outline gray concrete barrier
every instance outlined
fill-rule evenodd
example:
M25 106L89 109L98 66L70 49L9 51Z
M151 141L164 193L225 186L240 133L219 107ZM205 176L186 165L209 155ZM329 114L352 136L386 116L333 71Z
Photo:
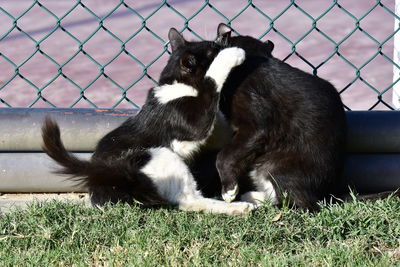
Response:
M35 151L42 151L41 127L45 116L49 116L56 120L60 127L62 139L67 149L74 151L93 151L98 140L105 134L115 128L130 116L134 115L138 112L134 110L92 109L50 109L40 108L36 109L22 108L0 108L0 151L18 151L22 152Z
M51 172L57 169L56 163L49 158L45 153L0 153L0 161L1 165L0 172L0 192L85 192L84 188L78 186L73 182L66 180L66 176L58 175ZM394 190L400 187L400 154L349 154L346 159L344 177L346 182L352 185L359 193L367 193ZM83 159L88 159L92 153L74 153L79 157Z
M346 113L347 115L348 130L347 147L348 152L361 153L400 153L400 111L351 111Z
M344 172L344 177L343 181L347 184L352 186L360 193L371 193L396 190L396 189L400 188L400 153L390 154L379 154L348 154L346 158Z
M88 159L98 140L105 134L117 126L129 116L135 115L137 111L133 110L87 109L30 109L2 108L0 112L0 192L61 192L84 191L84 188L76 187L73 183L66 181L65 177L52 173L56 166L41 150L42 141L40 130L44 117L48 115L55 119L60 125L63 140L69 150L79 152L78 155ZM376 192L386 190L394 190L400 187L400 112L392 111L359 111L357 112L347 112L349 128L348 139L348 148L349 154L346 161L344 178L360 192Z
M19 192L23 193L50 192L85 192L86 189L79 186L75 183L67 180L65 176L52 173L58 168L57 164L44 153L35 153L0 153L0 192ZM74 153L81 158L86 159L90 157L91 153Z
M128 117L136 114L138 110L88 109L39 109L17 108L0 108L0 151L41 151L41 147L42 143L40 130L44 117L48 115L55 119L59 124L61 129L62 139L68 149L74 151L93 151L96 144L99 139L108 132L116 127ZM353 153L400 153L400 111L352 111L346 113L348 120L348 144L347 151Z

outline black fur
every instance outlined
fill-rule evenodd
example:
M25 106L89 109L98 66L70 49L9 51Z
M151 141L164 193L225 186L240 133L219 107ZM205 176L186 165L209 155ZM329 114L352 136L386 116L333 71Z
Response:
M187 42L175 29L171 29L169 35L173 52L159 79L160 86L176 82L190 85L198 91L198 97L183 97L161 105L155 96L154 87L150 90L145 104L137 115L128 119L119 127L109 133L100 140L90 161L80 160L66 150L60 138L60 131L56 123L49 118L45 120L42 130L44 144L43 148L49 156L63 167L58 173L71 175L74 180L88 187L92 202L96 204L103 204L108 201L115 202L119 201L131 203L135 200L139 201L146 205L171 204L160 196L151 179L139 171L150 159L149 148L160 147L169 147L172 140L189 141L195 141L205 139L208 135L213 124L218 107L219 95L216 91L216 84L213 80L204 76L210 64L221 48L213 42Z
M220 108L235 131L233 138L218 155L217 166L222 181L222 194L233 189L239 177L255 169L265 178L272 182L278 197L278 204L282 202L283 192L287 192L291 201L298 207L314 210L318 208L317 202L337 193L343 168L346 134L346 119L344 109L339 94L329 82L293 67L271 56L272 45L247 36L232 37L225 31L221 31L221 24L217 41L221 45L242 47L246 52L247 58L245 62L231 73L222 90Z

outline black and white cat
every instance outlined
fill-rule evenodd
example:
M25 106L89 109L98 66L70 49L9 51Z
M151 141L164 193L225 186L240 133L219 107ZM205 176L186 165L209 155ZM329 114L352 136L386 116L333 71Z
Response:
M344 109L339 94L329 82L293 67L271 56L273 46L271 42L264 43L254 38L247 36L231 37L231 27L221 23L218 27L217 43L229 47L242 47L246 53L246 61L231 72L222 90L220 108L234 130L234 135L228 144L218 153L217 166L221 178L223 199L228 202L234 200L238 193L240 177L250 177L256 189L243 195L241 199L245 201L258 202L268 200L277 205L282 204L284 193L288 192L289 200L298 207L314 210L318 209L317 202L337 193L342 172L345 152L346 120Z
M49 118L46 119L42 131L44 149L48 155L63 167L58 173L71 175L73 180L80 182L88 187L92 203L98 206L107 202L123 202L132 203L137 200L147 206L154 205L177 205L181 210L192 211L203 211L236 215L241 215L253 209L255 205L245 202L227 203L223 201L206 198L202 196L188 167L187 162L207 140L213 130L218 108L220 91L231 69L241 64L246 57L243 49L233 47L224 49L212 42L187 42L176 29L170 29L169 35L172 51L171 57L161 74L158 86L150 90L145 104L137 115L130 118L117 128L109 133L100 140L90 161L80 160L66 150L60 138L60 130L56 123Z

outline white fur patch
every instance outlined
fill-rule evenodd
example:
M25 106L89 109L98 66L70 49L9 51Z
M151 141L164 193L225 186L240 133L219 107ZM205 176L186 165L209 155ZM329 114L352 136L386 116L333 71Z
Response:
M264 202L268 200L266 192L256 191L249 191L251 192L247 192L240 197L241 201L243 201L251 203L258 205L260 205Z
M239 189L237 185L235 185L235 186L232 190L228 190L226 193L222 194L222 199L223 197L224 201L228 202L232 202L236 197L239 191Z
M214 213L220 213L230 215L235 215L239 216L249 212L257 207L251 203L245 202L240 202L228 203L221 201L212 199L204 198L200 199L196 199L191 201L182 202L179 207L181 210L190 211L202 211Z
M262 192L264 195L264 200L271 202L273 204L277 203L278 199L274 188L273 185L270 180L261 173L260 173L255 169L249 173L249 175L255 185L257 189L257 191ZM263 195L261 194L260 194L256 197L260 197ZM258 201L260 201L259 198Z
M154 94L157 99L159 103L164 104L168 103L168 102L179 98L186 97L195 97L198 95L198 91L194 88L191 86L181 83L174 82L173 84L168 84L160 86L154 88Z
M179 156L168 148L161 147L149 149L151 156L150 160L140 171L151 179L161 196L172 204L178 205L181 210L192 211L201 211L226 214L231 215L242 215L254 209L256 207L250 203L244 202L226 203L222 201L212 199L204 198L198 190L196 189L197 185L189 169L180 156Z
M200 148L205 142L205 140L199 141L183 141L173 140L170 145L172 150L179 155L185 159L190 157L196 152L200 149Z
M187 166L181 157L168 148L162 147L150 149L151 159L140 171L149 177L153 182L155 184L160 195L174 204L178 204L184 198L200 196L200 194L196 189L197 185Z
M231 69L241 64L245 59L245 53L243 49L235 47L232 47L221 50L211 64L207 71L205 76L212 78L215 82L217 86L217 92L220 92L222 88L225 81L230 73Z
M225 143L229 141L231 137L231 133L230 128L223 114L218 111L216 118L212 124L209 130L205 139L198 141L185 141L173 140L170 145L171 149L176 153L185 159L190 158L194 153L198 152L201 147L206 144L208 150L209 149L216 148L214 149L222 148Z

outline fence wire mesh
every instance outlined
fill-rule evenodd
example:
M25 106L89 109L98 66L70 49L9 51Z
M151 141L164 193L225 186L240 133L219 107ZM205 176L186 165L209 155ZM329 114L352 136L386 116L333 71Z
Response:
M398 80L393 81L393 67L400 68L393 61L393 38L399 29L393 29L395 19L399 19L394 12L394 0L337 1L296 0L246 1L187 1L183 0L145 1L124 0L116 1L57 1L53 0L31 1L8 1L0 0L0 107L130 107L139 108L144 101L147 90L157 83L158 76L170 53L166 36L170 27L176 27L190 40L215 39L216 25L220 22L231 24L237 34L251 35L262 40L271 39L275 44L275 56L304 70L332 81L342 95L347 109L392 109L391 99L391 89Z

